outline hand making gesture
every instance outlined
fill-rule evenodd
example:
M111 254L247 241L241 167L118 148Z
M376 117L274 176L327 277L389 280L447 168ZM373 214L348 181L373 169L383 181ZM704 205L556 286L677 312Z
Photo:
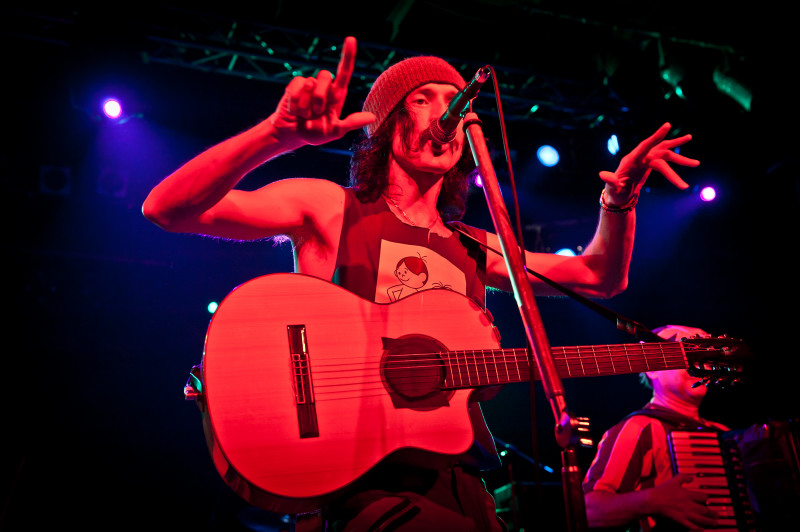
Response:
M605 200L610 204L619 205L635 202L650 173L653 168L681 190L689 187L668 164L672 163L696 168L701 162L675 153L673 149L686 143L693 138L689 134L669 140L664 140L671 127L670 123L665 123L652 135L643 141L627 155L622 158L616 171L612 173L607 171L600 172L600 176L606 184Z
M344 118L340 118L348 87L354 67L356 51L356 38L347 36L344 43L335 78L328 70L321 70L316 77L296 77L288 84L275 112L270 118L279 135L287 139L296 139L306 144L320 145L340 138L350 131L358 129L374 121L376 116L368 112L356 112Z

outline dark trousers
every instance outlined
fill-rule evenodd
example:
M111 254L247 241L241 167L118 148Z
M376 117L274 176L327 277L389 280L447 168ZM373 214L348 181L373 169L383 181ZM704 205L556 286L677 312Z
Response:
M493 497L487 491L478 471L472 468L460 466L447 467L438 470L417 468L406 465L390 465L375 469L365 481L366 486L354 494L329 507L323 512L327 525L326 532L423 532L427 531L444 532L502 532L507 530L506 526L497 516Z

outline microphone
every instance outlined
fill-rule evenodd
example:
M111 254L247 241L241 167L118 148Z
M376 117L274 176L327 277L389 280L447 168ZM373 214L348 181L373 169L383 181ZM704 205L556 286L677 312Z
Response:
M449 143L455 138L458 125L469 103L478 93L481 87L490 75L490 67L487 65L477 71L473 78L468 83L450 102L448 108L441 117L430 125L429 129L432 139L441 144Z

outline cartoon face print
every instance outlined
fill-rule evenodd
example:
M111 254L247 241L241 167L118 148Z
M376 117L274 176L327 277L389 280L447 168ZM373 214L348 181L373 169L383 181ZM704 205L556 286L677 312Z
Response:
M419 290L424 286L428 279L428 271L423 258L410 256L404 258L399 261L395 269L395 275L400 282L407 287Z
M390 286L387 290L388 299L393 302L415 293L423 289L428 280L428 270L423 257L407 256L401 259L396 265L394 272L394 276L399 280L401 284Z
M466 278L464 272L434 250L420 246L382 240L376 283L374 302L391 303L429 289L447 289L466 295Z

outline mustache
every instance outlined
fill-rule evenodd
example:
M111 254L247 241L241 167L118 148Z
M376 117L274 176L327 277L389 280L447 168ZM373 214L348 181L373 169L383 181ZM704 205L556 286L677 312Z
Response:
M431 127L434 122L433 120L425 130L421 132L417 139L420 146L430 141L434 141L431 131Z
M425 129L417 136L415 145L408 147L413 151L420 151L424 145L429 142L437 146L448 146L452 147L453 142L446 143L442 143L436 140L431 132L431 128L437 119L433 119ZM412 142L407 143L412 145Z

